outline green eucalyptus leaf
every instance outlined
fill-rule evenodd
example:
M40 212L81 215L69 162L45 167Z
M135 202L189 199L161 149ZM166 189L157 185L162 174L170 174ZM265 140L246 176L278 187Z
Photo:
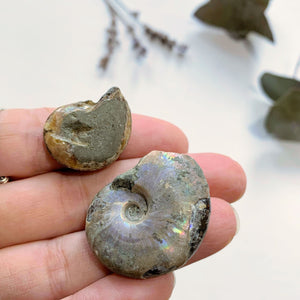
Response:
M254 0L253 2L257 5L259 5L265 10L267 7L270 1L268 0Z
M291 87L295 87L296 86L300 87L300 81L291 78L279 76L269 73L264 73L261 78L260 81L261 81L261 85L266 94L272 99L276 101L278 98L288 91Z
M204 22L211 25L223 28L228 31L230 35L237 39L246 38L249 32L256 32L265 37L273 41L273 36L268 23L264 15L264 12L269 2L268 0L210 0L207 4L197 9L195 13L194 12L195 17Z
M290 89L278 99L270 110L265 123L266 129L272 134L281 139L288 140L300 141L300 88L295 87Z

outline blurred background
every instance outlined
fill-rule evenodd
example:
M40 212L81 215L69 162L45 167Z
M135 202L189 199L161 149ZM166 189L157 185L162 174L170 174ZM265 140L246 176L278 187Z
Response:
M110 21L106 7L101 0L53 0L49 1L27 0L2 0L0 14L0 79L1 93L0 108L55 106L88 99L97 100L110 86L119 86L129 103L132 112L162 118L179 126L187 134L190 144L190 152L218 152L232 157L245 168L249 180L246 195L237 203L233 204L240 216L240 231L229 246L211 257L176 272L177 283L171 300L188 299L264 299L300 299L300 143L280 141L267 133L263 125L265 117L272 103L262 91L258 79L263 72L268 71L292 77L300 54L300 0L272 0L266 12L275 40L274 44L259 35L250 34L247 42L233 40L222 30L210 27L192 17L195 10L207 1L196 0L159 0L123 0L129 8L140 12L140 20L188 45L188 51L184 57L179 57L156 44L143 40L148 50L146 57L138 59L132 50L131 40L123 26L118 27L120 44L116 49L111 62L105 72L99 69L99 62L105 51L105 31Z

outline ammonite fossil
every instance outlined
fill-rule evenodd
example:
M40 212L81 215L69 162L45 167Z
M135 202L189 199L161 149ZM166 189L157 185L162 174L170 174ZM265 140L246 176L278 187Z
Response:
M147 278L157 276L174 270L184 265L197 249L206 231L210 212L210 201L208 184L199 165L188 155L164 152L153 151L139 161L136 167L120 175L98 193L89 207L86 219L86 234L91 247L101 263L114 272L134 278Z
M117 159L126 146L131 133L131 115L130 110L126 101L118 88L113 87L102 96L97 104L89 100L62 106L57 109L50 115L45 124L44 129L44 140L49 151L58 162L70 168L77 170L94 170L99 169L111 163Z

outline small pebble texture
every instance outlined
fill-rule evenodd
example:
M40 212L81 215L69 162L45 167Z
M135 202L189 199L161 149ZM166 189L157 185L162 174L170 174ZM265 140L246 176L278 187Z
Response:
M174 270L184 265L199 247L207 228L210 211L210 200L208 184L199 165L188 155L157 151L153 151L139 161L136 167L120 175L98 193L89 207L86 219L86 231L88 242L101 263L114 272L126 276L136 278L148 278L158 276Z
M118 88L111 88L96 104L90 100L71 104L60 107L53 112L46 121L44 128L44 138L46 146L53 157L61 164L76 170L89 171L99 169L111 163L117 159L126 146L131 133L131 115L129 107L125 99Z

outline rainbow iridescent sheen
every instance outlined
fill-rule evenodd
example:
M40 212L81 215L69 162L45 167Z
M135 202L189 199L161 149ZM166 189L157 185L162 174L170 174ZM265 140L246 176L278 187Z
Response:
M183 265L197 249L206 231L210 209L208 185L201 169L193 159L186 155L154 151L142 158L136 167L117 177L113 182L98 193L91 205L87 216L86 227L87 236L91 246L101 262L113 271L126 276L137 278L148 278L169 272Z

